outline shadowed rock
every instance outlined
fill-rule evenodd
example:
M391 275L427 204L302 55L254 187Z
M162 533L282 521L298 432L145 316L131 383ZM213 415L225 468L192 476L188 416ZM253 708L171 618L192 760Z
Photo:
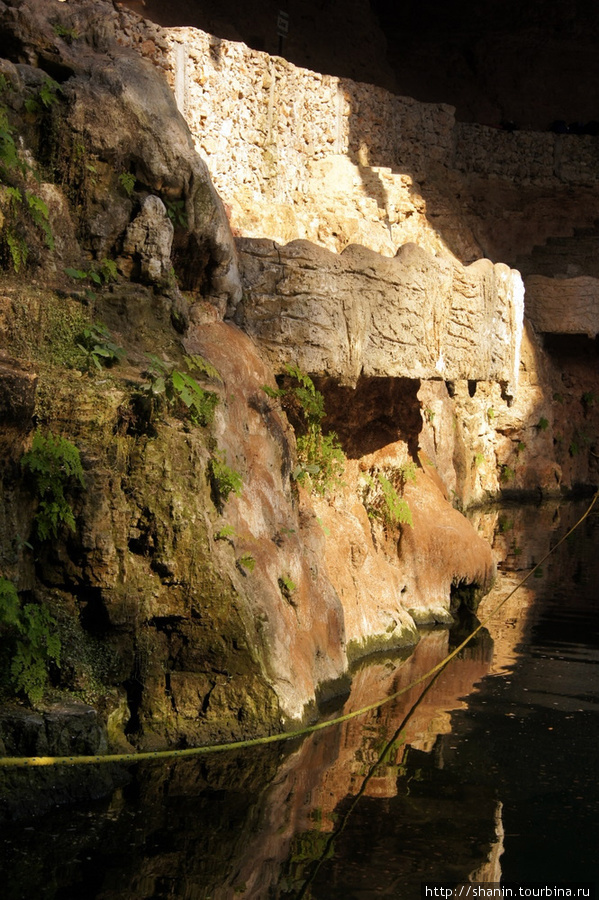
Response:
M139 188L181 205L178 260L184 259L179 274L183 287L201 291L235 305L241 295L234 244L222 204L211 182L207 167L195 151L189 131L166 81L153 65L132 50L122 46L120 15L111 2L96 0L77 5L29 0L0 4L0 27L4 35L0 52L14 64L11 75L21 80L32 78L31 67L37 67L40 82L47 76L60 83L61 95L66 101L62 132L71 130L79 151L113 168L114 172L131 173ZM91 242L107 250L104 232L109 232L112 243L118 244L129 221L120 221L120 231L114 234L115 210L109 215L90 217Z

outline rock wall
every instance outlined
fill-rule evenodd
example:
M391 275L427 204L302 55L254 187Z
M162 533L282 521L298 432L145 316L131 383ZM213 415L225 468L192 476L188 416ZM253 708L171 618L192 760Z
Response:
M165 27L192 26L227 40L242 41L255 49L281 55L298 66L374 84L421 101L446 102L456 107L458 120L498 125L502 122L521 128L547 130L552 122L589 123L598 116L594 85L598 79L595 46L599 25L597 11L590 5L574 5L568 0L556 0L549 6L541 0L532 0L524 7L513 0L489 0L483 6L471 0L449 8L436 0L395 4L386 0L287 0L285 9L290 15L288 35L280 42L277 33L277 6L275 0L267 0L251 10L240 0L182 0L174 8L155 0L124 0L126 5Z
M29 162L4 170L0 196L3 220L0 306L2 443L6 450L0 471L5 500L0 521L0 573L19 599L49 611L62 644L62 662L50 672L44 700L52 706L74 691L99 713L99 749L193 744L279 729L314 714L315 703L347 685L349 661L374 650L396 650L418 642L417 622L450 622L461 604L474 605L493 579L494 561L489 546L449 504L440 481L416 463L420 419L415 379L400 376L408 361L389 373L393 352L376 362L323 361L320 370L328 400L343 397L352 419L333 422L348 453L344 476L330 498L318 497L299 481L296 437L280 401L274 368L250 337L222 316L227 312L251 319L249 302L240 307L242 288L237 250L223 208L164 79L143 56L158 48L147 33L141 55L123 44L125 15L103 0L75 4L17 1L0 5L0 23L11 41L4 45L2 111L17 161L23 153ZM462 280L473 301L470 329L515 315L509 271L484 264L477 275L407 247L410 265L359 249L341 259L309 246L300 285L316 267L330 280L334 306L343 278L356 280L350 295L385 263L406 299L405 314L390 330L417 325L418 270L450 304L451 283ZM70 522L58 523L53 541L35 527L46 498L21 464L34 435L65 437L81 458L83 485L67 484ZM384 513L383 485L395 483L411 513L402 525ZM495 360L480 360L482 377L516 374L510 339ZM11 197L36 198L43 193L46 242L38 219L16 217ZM5 750L22 753L29 720L5 733ZM449 334L439 328L440 348L454 366ZM375 289L368 314L372 320L385 292ZM434 558L435 564L423 575L421 561ZM10 642L10 621L0 625ZM10 684L4 664L2 691ZM366 410L373 426L363 431Z
M189 744L274 730L313 714L315 703L346 686L350 661L375 650L396 650L418 641L417 624L449 623L462 606L472 610L493 579L495 561L489 545L453 506L482 502L513 489L550 493L589 478L590 466L575 459L584 431L563 435L570 448L558 459L554 446L558 428L569 427L546 389L556 375L534 333L523 329L522 281L509 266L481 258L483 241L514 241L514 223L527 217L520 205L498 225L492 214L513 190L530 181L530 230L542 234L555 184L520 166L532 147L523 143L492 173L459 170L452 111L314 73L192 30L162 31L104 0L69 3L13 0L0 4L0 23L12 41L4 43L2 113L28 165L13 165L8 188L44 198L55 246L40 237L40 219L15 220L10 191L0 186L0 213L25 243L16 246L12 230L2 232L0 408L6 454L1 471L5 502L0 521L0 571L24 599L49 609L63 638L66 663L52 675L49 697L77 690L98 710L112 747ZM34 530L40 503L20 466L35 429L68 437L82 454L86 489L73 492L75 531L63 528L50 546ZM308 370L326 402L325 431L334 431L345 454L344 473L328 497L309 490L315 466L300 464L291 410L282 404L289 362ZM109 330L127 359L103 369L103 347L81 348L82 334L98 321ZM584 368L564 386L562 401L582 392L581 412L594 427L595 414ZM557 177L573 210L591 181L571 182L565 164ZM207 394L214 400L214 416L198 416L194 403ZM223 203L174 100L190 121ZM573 349L560 346L555 353L574 372ZM226 492L215 473L220 463L228 467ZM495 183L480 211L472 199Z
M534 184L555 186L566 183L573 185L596 185L599 178L597 163L599 156L599 142L592 136L560 134L537 131L508 131L470 123L455 123L455 149L451 159L451 167L466 174L475 174L507 179L522 184Z
M393 258L400 247L412 242L438 258L459 259L464 265L485 258L536 274L527 262L533 251L554 237L575 238L579 229L592 227L599 216L598 166L599 138L591 136L507 130L455 120L451 106L422 103L346 79L319 75L240 44L212 38L194 29L158 29L128 17L122 34L164 70L227 208L234 233L244 238L270 239L281 245L304 239L339 254L354 243ZM520 396L477 373L478 393L465 369L447 391L434 382L422 387L423 443L440 465L457 502L471 504L511 491L551 493L594 478L594 440L588 428L588 407L579 421L552 429L554 420L562 422L561 409L552 398L572 394L578 411L580 398L597 391L593 378L577 371L570 377L548 358L533 332L519 362ZM539 283L529 276L530 301L524 313L538 331L592 334L592 298L584 264L575 256L576 272L583 280L570 285ZM268 351L285 335L273 336L265 319L251 324L247 325ZM311 277L306 272L306 291L302 298L305 337L323 310L308 309ZM301 351L307 366L322 367L321 353L308 340ZM586 434L586 464L568 448L580 446L579 434ZM558 309L563 290L571 300L563 323ZM249 291L244 306L256 307L256 292ZM407 342L415 342L422 320ZM148 45L147 29L156 36ZM361 351L354 358L354 377ZM244 241L241 253L249 264Z
M542 275L532 275L527 278L527 300L529 313L538 330L544 333L586 335L593 340L599 333L599 280L589 276L582 276L568 279L547 277Z
M337 252L355 242L392 257L402 244L412 241L437 254L454 255L467 264L483 256L514 266L517 255L546 240L550 234L571 233L573 228L589 225L599 216L596 165L599 143L596 137L528 131L510 133L493 127L455 121L453 107L437 103L421 103L374 86L313 72L239 43L215 38L193 28L163 29L122 12L122 39L134 45L164 71L227 210L235 233L249 237L268 237L282 244L304 238Z

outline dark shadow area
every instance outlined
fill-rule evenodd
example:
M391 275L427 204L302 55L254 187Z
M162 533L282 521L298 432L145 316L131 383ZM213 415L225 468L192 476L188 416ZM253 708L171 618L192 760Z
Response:
M104 637L110 631L111 625L107 609L102 596L102 589L88 587L78 591L78 598L81 604L80 620L83 629L91 635L97 637Z
M577 360L584 359L589 361L596 360L599 355L599 341L597 337L593 339L583 334L543 334L543 346L547 353L559 364L560 360L573 359Z
M423 101L455 105L459 121L478 122L510 131L521 129L556 130L561 123L571 133L581 133L581 127L596 121L599 107L599 60L596 49L599 26L599 7L583 0L528 0L490 0L482 4L474 0L450 4L435 0L352 0L267 0L255 5L236 0L184 0L176 4L165 4L157 0L126 0L127 7L165 27L193 26L227 40L242 41L254 49L285 57L296 65L374 85ZM289 28L282 40L277 24L280 10L289 16Z
M323 430L336 432L345 453L350 459L357 459L398 441L405 441L413 458L417 458L418 440L422 425L418 392L421 382L415 379L367 377L361 376L355 388L343 386L331 378L314 378L315 385L325 398L326 415Z
M589 122L597 117L597 33L599 26L599 9L593 4L560 0L550 3L534 0L524 4L517 0L489 0L483 4L470 0L455 4L445 4L436 0L408 0L399 4L391 0L370 0L387 38L389 66L393 69L400 92L424 102L445 102L455 106L458 120L478 122L510 130L521 128L547 130L555 120Z

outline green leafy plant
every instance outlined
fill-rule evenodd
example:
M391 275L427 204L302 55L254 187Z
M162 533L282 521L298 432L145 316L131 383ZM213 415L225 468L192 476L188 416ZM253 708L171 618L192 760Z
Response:
M99 264L95 265L89 269L78 269L71 267L64 268L65 274L77 281L90 281L99 288L117 280L118 276L118 272L116 262L107 258L103 258Z
M91 272L88 270L84 270L78 269L71 267L67 267L64 271L66 275L75 280L79 280L81 281L86 280L91 277Z
M58 23L54 23L52 27L55 35L63 39L69 44L78 39L79 35L77 31L74 27L69 28Z
M35 96L28 98L25 102L25 109L32 114L37 114L44 110L48 110L59 101L58 94L62 93L62 89L58 83L50 78L46 78L40 87Z
M19 235L9 226L6 230L4 237L7 249L15 274L18 274L26 267L28 258L28 248L25 239Z
M0 577L0 621L5 625L12 626L17 624L20 612L20 604L17 591L13 583L4 577Z
M116 262L108 258L103 258L100 263L99 270L99 274L101 279L104 284L108 284L114 282L118 279L118 272Z
M34 435L31 449L21 458L21 467L24 473L32 479L39 502L35 520L37 534L41 542L58 536L60 525L68 527L71 531L75 531L75 521L72 507L66 496L66 492L74 485L84 486L83 471L79 451L76 446L65 438L51 434L44 435L38 430Z
M594 406L596 398L593 391L583 392L581 399L581 402L586 412L590 407Z
M297 445L299 464L294 470L292 475L299 483L309 485L314 492L323 496L342 485L342 476L346 463L345 455L339 444L335 433L323 434L319 425L310 425L306 434L297 437Z
M549 421L544 417L540 417L540 418L535 427L540 431L546 431L549 426Z
M27 222L31 223L43 233L46 245L50 249L54 249L54 241L52 232L49 222L49 210L42 198L30 191L11 186L5 186L3 192L8 221L3 236L4 241L14 272L18 274L26 267L29 255L29 247L26 240Z
M489 407L487 410L487 416L489 420L490 421L494 420L496 416L496 415L495 411L493 407Z
M400 465L397 470L399 474L402 484L402 486L408 482L416 482L417 465L413 461L409 461Z
M435 411L434 411L430 408L426 408L424 411L424 416L427 422L431 424L432 424L435 418Z
M43 199L34 193L28 191L24 193L30 218L36 226L44 235L46 244L49 249L54 249L54 240L51 228L49 222L49 211L47 206Z
M239 566L251 573L254 570L256 562L255 558L248 552L245 552L238 558L237 563Z
M0 578L0 628L8 645L9 677L14 690L24 694L32 704L41 700L49 678L49 665L53 663L60 667L61 642L56 630L57 623L45 606L29 603L22 606L13 583L5 578Z
M128 172L123 172L118 176L119 183L125 193L127 197L132 197L134 190L136 181L136 177L132 173Z
M126 355L124 350L113 342L109 329L101 323L96 323L85 328L79 337L77 345L85 355L88 372L93 367L99 370L116 363L123 359Z
M174 368L171 364L160 359L154 355L149 355L150 364L148 371L149 383L141 389L150 396L155 405L165 404L168 409L174 410L178 407L183 408L194 425L208 426L213 420L218 398L216 394L201 387L191 374ZM209 369L210 377L219 376L215 369L201 357L197 356L184 357L188 368L206 374Z
M226 464L226 455L224 451L217 451L210 459L208 463L208 472L211 485L216 498L219 503L226 503L231 493L233 493L238 496L242 494L243 482L240 474Z
M292 383L289 387L274 389L268 386L262 386L265 393L270 397L280 399L293 425L297 435L298 466L292 471L292 478L319 494L324 495L341 486L346 459L336 434L332 432L324 434L322 430L322 421L325 415L324 396L316 388L311 378L294 365L286 365L286 372Z
M189 368L201 375L205 375L207 378L222 382L221 376L218 370L212 364L199 354L197 354L190 356L186 356L185 360Z
M393 485L382 473L378 473L378 480L382 490L384 503L382 508L383 514L383 518L389 525L404 524L413 525L412 515L407 502L404 498L400 497Z
M185 201L181 199L167 199L163 199L167 214L174 227L177 228L187 229L188 225L188 221L185 206Z
M8 109L0 104L0 215L3 220L3 226L0 232L0 255L4 264L11 266L16 274L20 274L28 263L31 232L40 231L48 248L53 250L54 244L53 236L49 221L49 210L44 200L27 186L27 177L33 168L21 157L15 137L16 133L9 121Z
M230 525L225 525L215 533L215 540L227 540L236 536L236 533L234 527Z
M367 477L364 503L370 518L382 520L386 526L393 527L404 524L414 527L411 511L407 502L400 494L407 480L413 480L411 465L396 468L388 477L381 472L377 472ZM404 468L408 473L408 479L405 475Z
M297 589L297 585L294 582L289 575L283 575L279 577L278 582L281 591L284 597L291 602L292 596Z
M10 183L10 178L16 170L22 174L26 173L26 165L20 158L14 136L15 132L14 128L10 124L8 118L8 109L4 106L0 106L0 180L6 183Z
M577 455L586 447L588 447L591 442L588 434L582 429L576 429L569 445L569 454L573 457Z
M499 474L500 481L504 483L513 480L515 477L515 471L510 466L503 464L500 469L500 476Z
M477 452L474 457L474 463L476 467L478 467L484 463L486 459L485 454L481 452Z

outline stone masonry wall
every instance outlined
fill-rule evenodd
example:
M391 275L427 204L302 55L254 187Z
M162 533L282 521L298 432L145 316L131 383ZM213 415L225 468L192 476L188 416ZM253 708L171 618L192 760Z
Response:
M592 137L527 131L510 133L482 125L455 122L453 106L423 102L392 94L381 88L299 68L283 59L250 49L244 44L219 40L196 29L182 28L167 32L171 78L180 107L198 143L198 149L210 161L211 175L220 189L233 174L238 184L269 182L275 163L282 193L305 189L305 173L308 162L341 153L364 166L389 166L413 175L417 179L425 177L433 162L467 173L483 173L521 182L558 180L575 184L596 184L599 180L599 142Z
M279 180L278 190L289 197L294 190L306 190L306 163L334 154L343 154L365 165L398 166L418 176L424 174L431 159L448 164L452 150L453 108L439 104L423 104L409 98L396 96L380 88L301 69L282 59L249 49L243 44L218 40L193 28L170 30L168 37L173 83L178 103L196 138L200 152L211 160L212 177L221 189L233 175L237 184L251 184L261 190L274 178Z
M442 104L421 103L374 86L301 69L283 59L189 28L163 29L121 9L122 38L163 69L215 185L226 206L234 233L245 237L270 238L282 244L304 238L338 253L354 242L391 257L403 243L414 242L435 255L456 256L466 264L484 256L513 265L516 254L546 240L550 221L557 222L560 235L591 223L599 213L597 203L588 201L599 179L599 139L539 132L507 132L485 126L455 122L453 107ZM514 207L513 190L519 195L518 208Z
M473 174L505 179L524 185L530 184L563 186L564 184L593 186L599 182L599 141L596 137L545 132L524 131L511 133L483 125L464 123L454 123L455 147L450 166L467 175Z

